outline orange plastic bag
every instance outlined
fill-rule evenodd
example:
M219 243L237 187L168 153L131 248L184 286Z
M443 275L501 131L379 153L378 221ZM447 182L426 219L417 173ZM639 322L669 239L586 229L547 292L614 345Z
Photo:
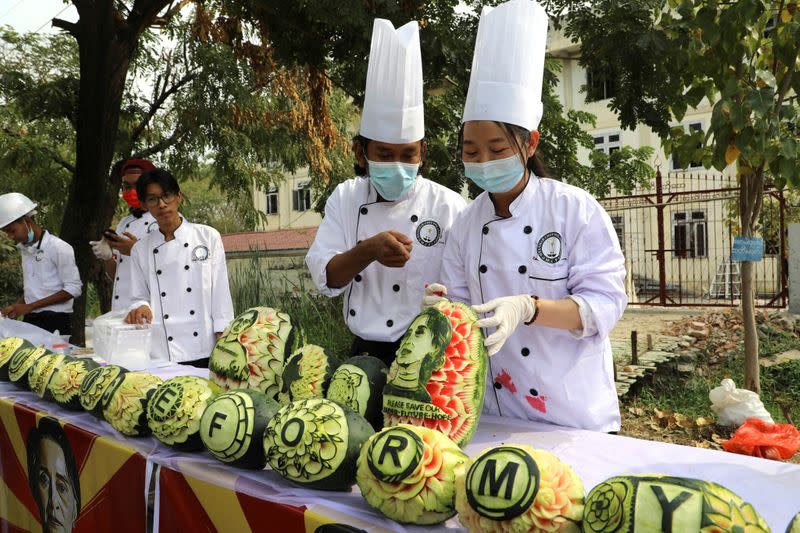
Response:
M725 441L722 445L725 450L730 452L775 460L786 460L792 457L800 448L800 431L791 424L777 424L766 422L757 418L748 418L735 432L730 440Z

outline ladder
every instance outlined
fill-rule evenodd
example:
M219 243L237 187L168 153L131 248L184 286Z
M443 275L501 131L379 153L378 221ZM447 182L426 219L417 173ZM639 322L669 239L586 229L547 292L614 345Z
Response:
M741 279L740 266L739 262L734 262L729 259L725 259L720 262L710 287L709 292L709 298L726 299L738 299L741 295L741 289L740 285Z

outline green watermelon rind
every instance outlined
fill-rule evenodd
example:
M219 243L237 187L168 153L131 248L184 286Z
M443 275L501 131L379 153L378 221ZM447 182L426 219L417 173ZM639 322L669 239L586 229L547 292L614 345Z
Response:
M106 389L120 374L128 372L128 370L117 365L106 365L93 369L87 373L82 382L79 394L79 400L83 409L100 419L104 419L103 414L103 405L100 401Z
M328 389L326 393L326 398L352 409L362 415L373 427L376 431L380 431L383 426L382 399L388 373L388 366L378 358L367 355L360 355L349 358L335 370L328 385ZM352 400L342 397L350 391L343 391L333 386L336 379L337 373L348 371L348 366L354 367L364 374L367 380L367 398L356 398L356 406L352 405Z
M19 337L9 337L0 341L0 381L10 381L8 366L10 361L16 352L21 349L30 349L35 347L31 342Z
M15 386L23 390L29 390L28 376L28 372L39 358L49 353L45 348L39 347L27 348L19 348L14 354L8 364L9 379Z
M200 428L200 436L206 449L218 460L235 467L256 470L262 470L266 465L266 458L263 445L263 435L268 423L280 408L279 404L261 391L250 389L242 389L226 392L218 396L208 404L201 419ZM242 443L242 448L246 448L242 453L241 449L232 450L233 443L224 450L215 450L211 448L210 439L206 437L212 430L213 417L215 412L214 405L229 398L247 396L251 399L253 411L253 425L249 443Z

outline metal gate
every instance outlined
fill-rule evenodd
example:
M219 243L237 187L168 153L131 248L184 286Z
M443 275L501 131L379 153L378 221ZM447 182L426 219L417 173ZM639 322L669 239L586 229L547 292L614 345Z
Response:
M600 201L611 217L625 255L628 274L627 288L631 304L666 306L737 306L740 299L740 265L730 261L733 237L738 234L738 185L734 176L686 172L670 173L665 179L658 170L655 180L655 190L638 189L632 195L606 198ZM760 232L765 242L765 258L755 266L756 303L759 307L782 308L787 305L787 259L785 229L786 200L782 191L769 187L764 192Z

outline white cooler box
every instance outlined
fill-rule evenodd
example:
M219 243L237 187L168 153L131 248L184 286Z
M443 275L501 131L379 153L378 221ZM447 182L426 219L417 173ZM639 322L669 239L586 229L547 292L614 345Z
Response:
M93 342L95 354L101 357L111 364L116 364L131 370L140 370L168 362L152 360L151 351L153 329L151 325L136 325L124 323L124 319L127 313L122 311L108 313L96 318L93 323Z

